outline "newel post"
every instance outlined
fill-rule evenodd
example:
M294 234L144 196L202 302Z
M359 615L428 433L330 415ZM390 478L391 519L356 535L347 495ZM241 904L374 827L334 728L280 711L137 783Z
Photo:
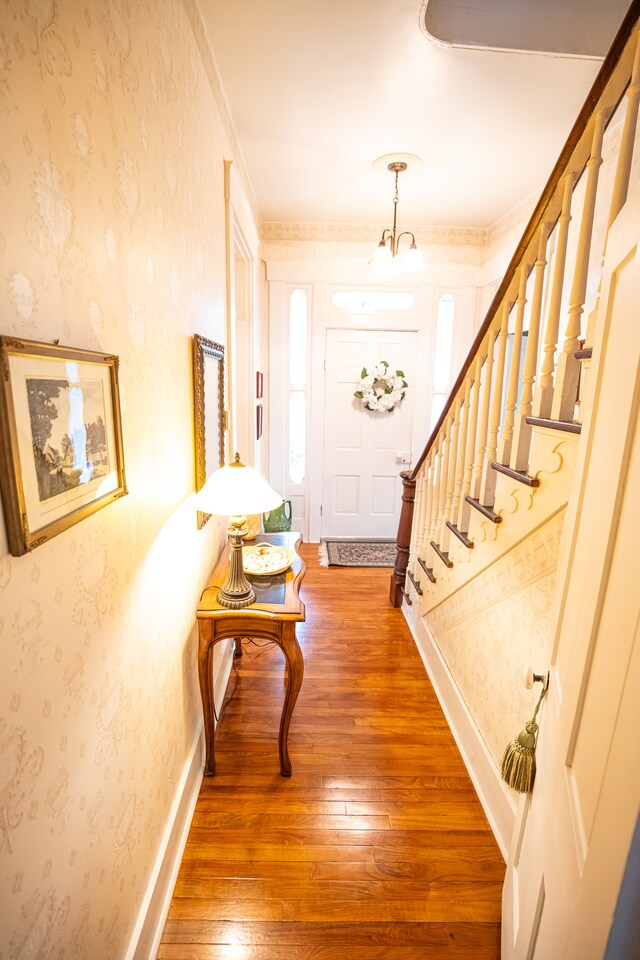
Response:
M393 607L401 607L407 568L409 559L412 525L416 488L416 480L411 478L411 470L399 472L403 484L402 505L397 536L397 552L395 564L390 583L390 602Z

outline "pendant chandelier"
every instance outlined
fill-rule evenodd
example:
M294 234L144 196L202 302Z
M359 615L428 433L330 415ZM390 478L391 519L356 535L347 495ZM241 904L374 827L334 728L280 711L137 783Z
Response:
M368 262L372 273L377 276L389 276L401 272L412 273L419 272L425 269L425 260L417 247L414 234L410 231L404 231L398 232L397 224L398 186L399 175L407 170L409 164L403 159L392 159L385 167L395 176L395 190L393 202L393 223L392 228L387 228L383 230L380 241ZM400 254L400 240L405 236L410 237L410 243L404 251ZM374 163L374 169L380 169L381 163L388 158L381 158Z

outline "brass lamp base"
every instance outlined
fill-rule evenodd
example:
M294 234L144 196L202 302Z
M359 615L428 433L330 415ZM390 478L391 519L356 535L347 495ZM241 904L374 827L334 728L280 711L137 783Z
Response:
M241 609L254 603L256 598L253 590L250 585L247 595L238 595L226 593L224 587L220 590L216 598L217 602L222 606L232 609Z
M228 579L217 595L216 600L222 606L232 609L240 609L252 604L256 599L254 590L244 574L242 556L242 548L243 538L247 531L247 525L244 517L232 517L228 531L230 539L230 570Z

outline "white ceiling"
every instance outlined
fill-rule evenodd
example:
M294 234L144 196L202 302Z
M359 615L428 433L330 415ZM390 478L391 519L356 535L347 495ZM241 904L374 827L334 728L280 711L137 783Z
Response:
M393 189L392 175L375 173L371 164L378 156L396 151L415 153L424 159L423 169L411 178L400 179L399 223L409 225L488 226L546 181L600 65L599 60L445 47L432 41L421 28L422 0L198 0L229 104L263 221L385 223L391 218Z

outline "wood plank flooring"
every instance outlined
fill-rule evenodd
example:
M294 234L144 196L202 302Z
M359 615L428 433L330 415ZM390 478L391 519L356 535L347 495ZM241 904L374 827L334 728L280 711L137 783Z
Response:
M297 629L305 660L305 677L288 738L294 774L290 780L279 775L277 735L283 692L283 664L279 649L244 643L244 654L230 680L226 705L216 736L217 775L203 782L158 956L159 960L495 960L500 956L500 909L504 864L403 617L388 604L389 569L321 568L317 561L317 544L301 548L308 569L302 588L308 620Z

